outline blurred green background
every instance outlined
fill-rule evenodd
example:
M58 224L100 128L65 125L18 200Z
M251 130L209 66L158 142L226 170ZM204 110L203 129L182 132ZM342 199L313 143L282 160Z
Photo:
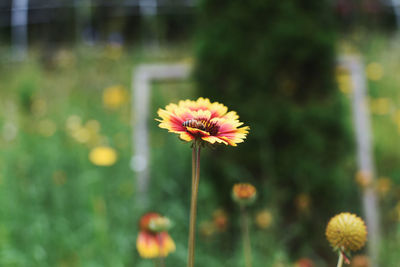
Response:
M400 266L400 186L400 91L400 48L398 7L372 0L366 1L225 1L74 1L30 1L27 5L26 44L23 35L23 25L12 25L12 7L17 1L0 1L0 266L135 266L139 267L154 266L154 261L141 259L136 250L139 218L146 212L155 211L167 216L175 223L170 233L176 244L176 252L168 256L165 266L186 266L189 215L191 157L190 146L156 125L157 110L172 102L201 96L223 103L240 114L240 119L251 128L247 140L236 148L221 146L203 151L200 183L196 251L196 266L243 266L238 207L230 200L233 183L250 182L258 188L258 200L250 209L254 266L307 266L296 264L300 258L310 258L316 266L336 266L336 257L325 238L325 227L330 217L345 210L364 216L361 202L364 180L358 173L351 102L352 87L349 72L337 67L337 59L344 55L356 55L363 59L369 94L366 102L371 112L373 143L377 180L371 185L378 195L382 236L379 261L380 266ZM132 72L138 65L149 64L182 63L193 65L193 74L187 79L152 83L148 126L150 131L150 186L147 195L148 205L138 201L135 171L131 169L132 147ZM366 253L365 249L357 253L361 263Z

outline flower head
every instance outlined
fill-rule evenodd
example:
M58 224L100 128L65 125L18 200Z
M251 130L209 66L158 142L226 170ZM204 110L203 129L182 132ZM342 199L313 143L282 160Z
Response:
M248 205L253 203L255 199L257 194L256 189L253 185L246 183L238 183L240 184L235 184L232 190L232 194L233 200L240 204L241 205Z
M155 119L160 122L159 127L169 130L169 132L177 133L182 140L189 142L193 140L207 142L212 144L217 143L222 143L226 145L236 146L239 143L243 142L249 130L249 126L239 127L244 124L238 120L239 116L233 111L228 112L227 107L217 102L211 103L209 99L200 97L196 101L188 100L181 101L177 104L168 104L165 109L159 109L158 114L161 119Z
M146 213L140 220L139 226L140 228L140 232L136 243L139 254L142 258L151 258L166 257L170 253L175 251L175 243L169 235L165 230L170 224L168 219L164 217L157 213Z
M329 222L326 229L326 236L331 245L336 249L339 249L345 252L354 251L361 249L365 245L367 238L367 230L364 221L360 218L355 215L345 212L347 213L341 213L333 217Z
M264 210L258 212L256 215L255 221L257 226L262 229L266 229L271 226L273 219L273 217L271 213L268 209L264 209Z

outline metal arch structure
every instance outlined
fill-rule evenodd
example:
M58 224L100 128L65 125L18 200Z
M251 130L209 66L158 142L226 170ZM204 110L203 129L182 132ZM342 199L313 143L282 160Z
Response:
M371 267L379 267L378 263L380 242L380 218L377 195L373 186L375 177L375 168L372 145L372 136L369 107L366 103L368 94L366 77L365 76L365 67L361 58L356 56L348 56L339 59L339 65L347 69L351 75L352 89L352 103L353 123L355 131L355 135L357 154L357 158L358 170L370 181L363 191L362 198L363 211L368 229L368 250L371 260Z
M131 160L131 167L135 174L136 180L136 188L137 200L143 209L147 207L148 203L147 195L150 178L149 161L150 157L149 140L149 131L148 127L149 117L149 108L152 85L153 81L174 80L183 80L189 77L191 70L191 64L144 64L140 65L134 69L132 77L132 111L132 121L133 133L132 137L133 151L133 156Z

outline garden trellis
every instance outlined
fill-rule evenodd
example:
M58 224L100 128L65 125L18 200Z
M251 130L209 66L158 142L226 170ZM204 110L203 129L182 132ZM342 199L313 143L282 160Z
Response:
M147 195L149 183L149 136L148 124L149 120L149 105L152 82L163 80L168 80L185 79L189 77L191 66L187 64L141 64L133 71L132 86L132 114L133 136L133 148L134 154L131 161L131 166L136 175L137 200L141 203L143 208L145 209L148 203Z
M357 148L357 160L359 172L370 179L369 185L364 187L362 198L363 208L368 229L369 241L368 247L371 258L371 266L375 267L379 265L377 264L380 238L379 215L378 203L376 193L373 186L373 182L375 175L374 157L372 151L370 114L368 106L366 103L367 97L367 84L364 71L364 64L360 58L354 56L350 57L340 58L340 64L349 71L351 77L352 89L352 99L353 121L355 132L355 136Z

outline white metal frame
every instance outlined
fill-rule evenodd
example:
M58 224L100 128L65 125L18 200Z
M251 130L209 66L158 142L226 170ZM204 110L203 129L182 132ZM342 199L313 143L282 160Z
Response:
M134 69L132 79L132 114L133 136L133 156L131 162L131 167L136 175L136 190L138 198L144 208L147 204L146 194L148 190L149 182L149 160L150 156L149 149L149 132L148 128L149 116L149 106L152 84L155 81L183 79L187 79L189 77L191 68L189 64L142 64Z

